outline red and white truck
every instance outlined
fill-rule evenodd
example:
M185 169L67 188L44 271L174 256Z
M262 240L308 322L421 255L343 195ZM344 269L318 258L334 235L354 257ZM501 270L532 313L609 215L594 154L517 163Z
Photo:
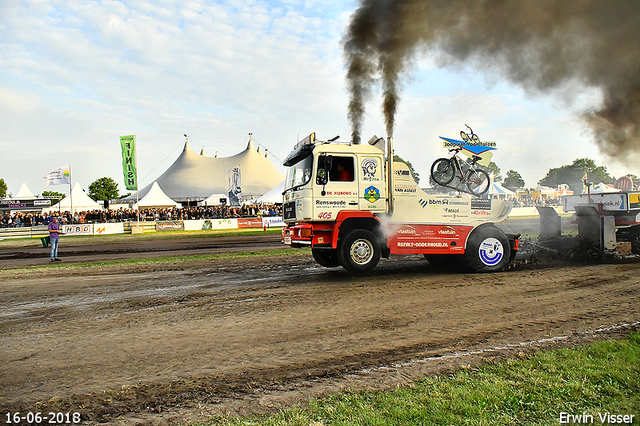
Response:
M393 161L393 140L374 137L366 144L339 142L334 138L328 141L318 141L313 133L297 144L284 161L287 170L283 196L283 218L287 225L283 229L283 242L294 247L310 247L316 261L322 266L331 267L341 266L353 274L365 273L373 269L382 257L386 258L391 254L423 254L428 261L437 265L473 272L491 272L504 270L517 251L519 234L508 235L492 224L506 219L512 207L509 201L480 197L463 197L428 194L418 187L406 164Z

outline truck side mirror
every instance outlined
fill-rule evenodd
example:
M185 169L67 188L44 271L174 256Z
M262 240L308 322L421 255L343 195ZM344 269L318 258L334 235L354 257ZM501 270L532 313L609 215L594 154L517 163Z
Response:
M322 155L318 157L318 165L316 181L316 185L326 185L329 180L329 172L332 166L332 156L328 155Z

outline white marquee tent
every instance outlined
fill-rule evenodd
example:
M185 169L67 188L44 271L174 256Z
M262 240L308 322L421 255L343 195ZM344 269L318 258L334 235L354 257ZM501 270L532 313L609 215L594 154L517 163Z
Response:
M139 201L137 205L134 205L134 209L141 208L168 208L179 207L180 203L175 202L169 197L164 192L156 181L152 185L146 195L141 199Z
M256 201L257 204L268 203L268 204L277 203L283 203L283 197L282 193L284 190L284 180L274 188L258 198Z
M98 209L102 210L104 207L92 199L85 193L79 182L76 182L71 192L71 195L64 198L58 203L50 207L43 209L43 212L63 212L68 211L72 213L95 210ZM71 206L73 203L73 209Z
M203 206L212 206L225 205L229 205L229 197L228 193L216 193L211 195L206 199L198 203L198 205ZM220 200L222 199L226 199L225 203L221 203Z
M506 197L512 197L516 195L516 193L504 187L500 184L497 182L492 181L488 193L492 195L502 195Z
M621 190L614 187L614 186L606 184L602 182L599 183L591 187L589 192L594 194L597 193L614 193L621 192ZM587 191L583 191L583 193L587 193Z
M35 199L36 197L31 191L28 187L26 183L22 183L22 184L18 192L11 198L18 199Z

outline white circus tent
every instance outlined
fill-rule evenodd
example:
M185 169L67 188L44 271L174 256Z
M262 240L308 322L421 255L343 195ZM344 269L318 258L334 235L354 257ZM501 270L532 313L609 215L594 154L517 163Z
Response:
M72 213L86 211L90 211L98 209L102 210L104 207L89 197L78 182L76 182L71 192L71 195L64 198L58 203L55 204L50 207L43 209L43 212L63 212L68 211Z
M147 193L134 207L134 209L141 208L168 208L179 207L180 203L175 202L169 197L164 192L156 181L152 185L150 189Z
M284 180L284 176L273 164L261 147L256 150L251 138L245 150L235 155L228 157L208 157L204 155L204 150L199 154L192 150L187 139L182 153L170 167L156 180L166 195L175 201L189 202L205 200L213 194L229 194L229 170L240 167L240 185L243 199L261 196L273 188L280 182ZM138 196L141 200L150 191L152 184L139 191ZM135 200L137 194L133 193L127 200Z

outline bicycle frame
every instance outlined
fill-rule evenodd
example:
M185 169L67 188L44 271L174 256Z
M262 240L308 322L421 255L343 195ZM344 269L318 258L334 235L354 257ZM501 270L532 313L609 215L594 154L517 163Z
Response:
M449 152L454 152L451 159L455 167L459 174L461 179L461 183L465 183L469 182L469 176L476 171L475 166L480 157L475 155L471 158L471 162L468 169L465 174L462 168L460 159L457 154L463 149L460 148L454 148L449 150Z

